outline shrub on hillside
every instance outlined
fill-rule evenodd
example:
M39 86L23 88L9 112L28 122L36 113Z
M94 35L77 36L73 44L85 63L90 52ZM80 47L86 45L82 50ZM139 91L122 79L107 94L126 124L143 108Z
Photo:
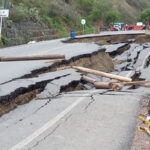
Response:
M105 16L105 23L109 24L117 22L120 22L122 19L121 14L115 11L111 10L112 11L108 11Z
M7 37L3 36L2 35L1 40L3 45L6 46L8 45L8 41Z
M88 19L92 21L93 22L95 22L97 20L102 20L107 24L108 21L106 21L111 19L108 18L107 20L106 18L109 14L107 13L112 11L113 12L112 6L112 2L110 1L102 0L100 1L96 1L93 6L89 16L88 15Z
M39 22L40 20L39 14L37 8L34 7L30 8L25 5L26 4L20 3L19 5L15 5L11 8L10 19L14 21L14 22L29 21Z
M150 23L150 8L145 9L143 12L142 12L138 18L138 21L141 21L146 24L149 23Z
M92 11L94 4L94 0L78 0L76 1L77 5L76 3L77 7L82 14L90 14L91 10Z
M143 8L145 8L147 3L146 0L126 0L128 4L136 8L140 8L138 9L143 10Z
M52 13L48 15L50 15L50 16L54 15L55 16L67 18L71 20L76 21L78 16L79 16L79 15L73 6L70 5L61 0L57 0L55 1L51 1L50 0L49 5L51 9L50 12Z
M29 10L22 4L18 5L20 6L15 6L11 9L10 18L12 20L16 22L24 21L27 20L27 13L25 13Z

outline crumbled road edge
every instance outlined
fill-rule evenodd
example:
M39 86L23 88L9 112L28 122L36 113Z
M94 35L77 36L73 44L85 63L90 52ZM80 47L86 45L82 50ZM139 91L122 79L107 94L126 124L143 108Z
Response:
M138 129L136 129L135 135L131 149L132 150L150 150L150 136L148 134L141 132L138 131ZM140 116L145 116L143 117L150 116L150 97L146 97L148 98L144 98L141 102L139 113ZM139 119L137 122L137 127L138 125L143 126L143 124Z

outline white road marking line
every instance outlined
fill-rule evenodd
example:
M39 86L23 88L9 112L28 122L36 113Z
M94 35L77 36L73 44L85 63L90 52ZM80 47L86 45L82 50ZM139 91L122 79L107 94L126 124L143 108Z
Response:
M56 123L63 117L68 113L80 103L85 99L87 98L84 98L90 94L85 93L87 94L82 95L84 96L82 97L77 100L63 111L54 118L48 122L43 126L36 131L32 134L26 138L16 145L9 149L10 150L20 150L30 143L39 136L51 127Z

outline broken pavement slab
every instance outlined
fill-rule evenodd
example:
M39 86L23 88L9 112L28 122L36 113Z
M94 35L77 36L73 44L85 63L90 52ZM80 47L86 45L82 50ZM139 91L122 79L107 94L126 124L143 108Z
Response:
M80 73L77 73L75 70L71 69L67 69L65 70L57 71L43 74L38 76L38 77L33 78L21 79L15 81L9 82L0 86L0 103L6 103L10 101L14 96L14 98L28 90L33 91L31 90L42 88L43 90L48 83L55 85L53 84L55 84L59 86L59 88L62 86L66 85L74 81L80 81L81 77ZM59 85L57 81L57 80L59 79ZM67 76L69 78L64 78ZM48 92L51 92L51 88L50 91ZM52 87L55 88L55 86ZM17 94L18 92L18 95Z
M140 70L144 68L147 62L148 58L149 56L150 58L150 48L146 48L146 49L141 50L139 54L138 58L134 66L136 68L140 69Z
M66 87L67 90L67 85L69 88L69 84L72 84L70 83L74 84L73 87L74 85L75 87L75 82L79 83L81 79L81 75L82 74L78 73L72 69L67 69L69 70L64 70L72 73L68 75L69 76L58 78L60 79L53 80L52 82L48 83L43 92L42 92L36 96L36 99L40 99L53 98L59 95L60 95L61 91L62 86L63 87Z
M149 67L142 69L140 77L142 79L150 80L150 65Z
M106 49L105 53L106 52L109 53L111 55L118 54L116 53L120 52L121 49L129 45L127 44L129 43L118 43L120 44L106 45L102 47Z
M68 61L72 58L80 56L87 54L92 54L92 53L100 51L101 47L96 44L92 43L73 43L69 44L63 43L62 44L61 39L57 40L55 40L43 42L40 42L33 45L24 45L11 47L9 48L5 48L0 51L0 56L27 56L40 55L57 54L55 53L61 54L66 56L66 60L68 60ZM8 82L12 80L17 79L26 75L31 74L32 74L34 69L36 73L38 69L39 71L44 68L44 72L46 68L49 69L55 63L48 63L48 64L43 61L39 60L41 61L21 62L1 62L0 65L0 69L2 70L0 74L0 84L2 84ZM10 69L5 69L8 68Z
M136 47L139 47L139 44L130 44L130 48L122 53L122 54L116 56L113 60L119 61L123 62L121 61L125 62L123 61L128 61L128 57L129 57Z
M52 77L53 80L49 82L51 72L43 75L31 77L27 79L19 79L17 80L27 82L27 86L31 84L35 84L38 82L44 82L46 78L46 84L44 83L43 93L41 93L37 96L41 96L27 104L25 109L21 109L25 106L21 106L2 117L0 126L1 136L0 134L1 147L5 149L9 149L30 137L33 133L37 134L39 130L49 122L56 122L41 134L32 140L23 149L50 149L67 149L71 150L78 149L94 149L98 150L100 149L105 150L111 149L118 150L122 149L126 150L130 149L135 129L138 109L140 100L145 93L150 89L142 88L131 90L124 89L120 92L116 92L108 90L96 90L74 91L65 93L61 93L58 97L58 91L60 91L60 85L64 86L72 81L72 77L76 81L80 80L80 74L72 70L73 74L79 74L78 77L65 73L61 75L58 71L54 76L59 78ZM70 47L79 52L80 54L88 52L90 54L97 51L100 47L94 44L92 50L89 48L86 52L86 45L79 44L65 46L66 45L59 45L63 49ZM117 72L117 71L113 73L129 77L135 74L135 70L129 71L125 69L125 71ZM79 45L84 51L80 50L78 51ZM21 84L17 83L20 87L24 84ZM45 49L43 52L48 53ZM11 82L5 83L5 85L12 82L12 80ZM56 118L61 115L60 119ZM73 51L76 56L78 54ZM67 52L71 51L62 50ZM37 69L35 65L35 70ZM73 48L76 45L76 48Z

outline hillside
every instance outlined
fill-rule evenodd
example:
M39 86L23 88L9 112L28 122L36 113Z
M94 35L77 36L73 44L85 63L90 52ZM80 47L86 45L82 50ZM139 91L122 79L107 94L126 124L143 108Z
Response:
M1 4L0 5L4 5L10 8L10 17L6 20L9 20L9 23L5 23L6 27L3 33L6 37L8 36L7 29L13 23L11 28L15 28L11 33L11 39L13 36L13 32L16 34L15 37L22 36L17 34L21 34L19 33L19 29L22 24L29 22L30 23L23 26L27 27L21 32L25 32L29 26L33 26L31 24L32 22L34 27L37 24L42 24L41 33L40 35L37 32L32 34L33 38L34 36L41 36L42 41L42 30L46 31L49 28L53 34L58 35L54 38L68 36L70 29L76 30L77 34L80 34L82 30L82 27L80 22L83 17L87 20L86 29L85 33L89 33L93 32L93 27L103 25L108 26L111 22L120 21L127 23L135 23L138 16L141 11L150 6L150 1L148 0L91 0L36 0L10 0L10 4L8 1L1 0ZM29 34L24 33L23 38L24 39L17 44L21 44L23 40L25 43L31 39ZM50 39L54 37L45 36ZM3 4L4 1L7 4ZM44 23L44 28L43 26Z
M126 15L124 19L123 17L123 21L129 23L127 22L135 23L132 21L136 21L137 18L141 12L142 11L146 8L150 7L150 1L148 0L114 0L115 4L116 7L117 5L117 10L120 11L121 11L121 13L125 12L125 16Z
M148 0L95 0L75 0L77 1L71 0L54 0L56 1L50 0L22 0L20 3L20 0L11 0L12 5L11 6L11 13L10 19L11 19L16 22L21 21L29 20L36 21L44 21L49 22L53 25L53 19L57 20L58 18L59 17L63 19L67 19L66 21L68 22L77 23L78 19L82 17L89 19L89 22L93 24L92 20L93 21L101 20L105 23L107 23L106 19L110 12L115 11L113 12L118 12L118 15L120 15L122 21L127 22L136 21L137 17L142 10L150 6L150 1Z

